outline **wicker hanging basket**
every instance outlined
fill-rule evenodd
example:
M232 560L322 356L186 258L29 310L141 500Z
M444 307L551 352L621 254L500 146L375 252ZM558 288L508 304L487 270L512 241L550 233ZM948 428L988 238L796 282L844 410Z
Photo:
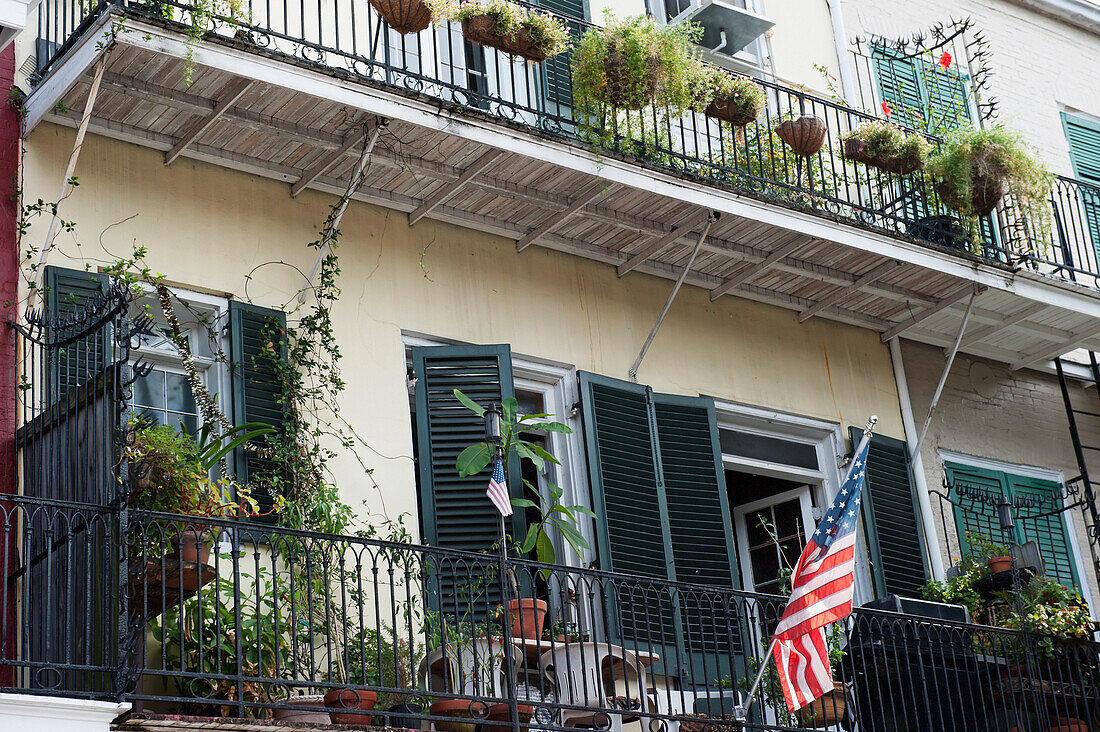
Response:
M980 216L986 216L993 212L1004 195L1004 182L1001 177L984 173L975 166L971 168L971 207L974 213ZM944 204L955 210L962 211L965 207L960 194L955 187L946 182L942 181L936 185L936 192Z
M401 34L410 34L419 32L426 29L430 24L432 19L431 12L423 0L369 0L370 4L386 22L391 28Z
M844 141L843 148L843 155L845 159L898 175L907 175L915 172L923 168L924 162L919 153L912 153L908 155L876 156L870 154L864 142L857 138L851 138Z
M658 73L660 59L656 56L651 56L647 65L647 71L642 73L643 78L636 78L632 75L625 58L618 51L610 50L604 58L604 71L606 82L607 101L613 108L632 110L640 109L652 103L656 97L660 81Z
M824 145L827 130L825 122L821 118L810 115L805 115L794 119L785 121L775 127L775 134L798 155L805 157L812 156L821 150Z
M545 61L548 57L546 50L533 40L527 28L521 25L514 32L507 34L497 33L493 18L486 14L470 16L462 21L462 29L464 37L471 42L490 47L532 62Z
M721 98L716 98L703 110L706 116L717 120L729 122L733 127L743 127L755 121L759 114L759 108L754 104L747 104L733 97Z

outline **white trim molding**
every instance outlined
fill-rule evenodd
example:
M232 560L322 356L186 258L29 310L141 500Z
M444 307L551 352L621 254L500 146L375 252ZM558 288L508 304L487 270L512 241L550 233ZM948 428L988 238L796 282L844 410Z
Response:
M1095 34L1100 35L1100 6L1089 0L1009 0L1014 3Z
M112 721L130 709L129 704L81 699L23 694L0 694L0 730L33 730L37 732L108 732Z

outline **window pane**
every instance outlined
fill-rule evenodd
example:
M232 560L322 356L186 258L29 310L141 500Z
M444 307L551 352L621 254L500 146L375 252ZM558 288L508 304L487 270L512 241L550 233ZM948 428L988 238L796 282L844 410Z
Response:
M156 410L148 408L140 408L140 407L135 410L140 421L150 423L154 425L163 424L165 420L165 413L160 410Z
M197 416L168 412L166 423L174 427L178 427L181 423L188 433L194 433L197 429L197 425L198 421Z
M166 400L167 409L174 411L190 413L198 413L189 382L183 374L167 373L166 378L167 387Z
M159 408L163 409L165 397L164 372L154 370L147 376L138 379L133 386L133 398L135 405Z

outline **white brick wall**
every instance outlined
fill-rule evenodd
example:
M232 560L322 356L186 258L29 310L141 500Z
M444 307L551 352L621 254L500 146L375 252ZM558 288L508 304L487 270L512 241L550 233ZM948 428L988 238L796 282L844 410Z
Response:
M929 489L934 492L943 484L944 470L938 451L942 449L1011 464L1061 471L1068 480L1079 473L1057 377L1027 370L1010 372L1004 365L959 355L954 363L921 451ZM942 349L904 341L902 351L914 415L919 430L945 361ZM1094 609L1100 609L1100 601L1086 536L1079 513L1073 517L1084 566L1079 567L1085 574L1092 590ZM941 536L941 553L946 560L958 556L959 550L949 509L944 511L948 531L943 533L939 500L932 495L937 529L947 536ZM1071 381L1071 398L1076 407L1100 410L1100 395L1093 389L1086 392L1080 384ZM1100 446L1100 419L1080 424L1083 443ZM993 380L983 382L981 375L993 373Z
M1059 113L1063 106L1100 117L1100 36L1004 0L843 0L842 6L848 37L873 32L890 38L907 37L936 23L969 16L984 33L992 53L990 86L982 98L995 97L1000 101L998 120L1021 132L1044 156L1054 172L1071 175L1072 171Z

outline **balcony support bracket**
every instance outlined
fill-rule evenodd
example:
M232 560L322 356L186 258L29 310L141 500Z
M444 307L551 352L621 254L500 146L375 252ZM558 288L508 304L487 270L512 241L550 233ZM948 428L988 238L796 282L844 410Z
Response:
M422 204L409 214L409 226L413 226L437 207L457 193L475 177L487 168L501 156L502 152L497 149L491 149L484 153L468 167L454 183L449 185L445 184L440 186L439 190L427 199Z
M929 318L952 306L968 294L972 293L976 286L968 284L943 297L939 302L920 311L906 320L885 331L881 336L881 341L885 343Z
M595 183L583 189L565 209L559 212L553 213L543 222L538 225L517 241L516 251L521 252L536 241L582 209L599 196L607 189L607 184L598 180Z
M860 290L864 287L874 283L900 264L895 260L889 260L882 263L857 279L846 287L842 286L837 288L831 293L827 295L799 314L798 319L800 323L808 320L827 308L838 303L851 294Z
M189 126L178 141L165 155L165 166L169 166L183 153L186 148L203 134L234 104L254 85L255 81L247 79L238 79L225 87L223 96L214 108L207 116L199 118Z
M368 123L357 128L347 135L338 149L332 151L314 166L302 174L300 178L291 185L290 194L292 198L296 197L308 186L345 156L353 147L361 142L365 136L374 134L386 125L381 118L372 118Z
M721 284L710 291L710 300L713 301L751 279L755 276L771 268L775 263L789 255L799 248L812 243L802 239L796 239L780 246L760 262L744 266Z

